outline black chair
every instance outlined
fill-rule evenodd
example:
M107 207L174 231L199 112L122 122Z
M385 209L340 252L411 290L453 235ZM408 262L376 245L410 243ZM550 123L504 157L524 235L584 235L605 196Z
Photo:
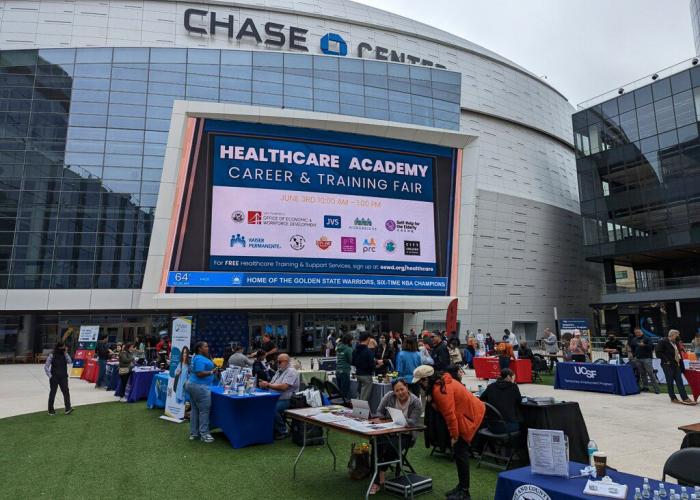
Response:
M409 470L411 473L415 474L416 472L414 468L408 460L407 456L410 449L414 446L416 442L416 438L412 435L409 445L402 448L402 464L404 468ZM396 478L400 476L398 464L393 466Z
M514 458L517 454L519 444L518 441L521 434L520 430L515 431L498 433L489 430L489 425L492 427L503 426L505 429L506 422L501 413L492 405L488 403L484 403L486 407L486 413L484 419L485 427L482 427L477 433L484 442L477 465L478 468L482 464L503 470L507 470L510 466ZM494 460L484 460L485 458Z
M533 381L538 381L542 382L541 374L549 371L547 362L543 356L539 354L534 354L532 361L532 369Z
M700 432L690 432L685 435L681 445L681 449L690 448L700 448Z
M686 486L700 486L700 474L697 473L700 469L700 448L686 448L675 452L669 457L664 465L663 472L663 477L662 481L666 483L666 475L676 479L679 485Z
M325 392L331 404L336 405L341 405L346 406L350 401L345 400L340 392L339 388L336 385L329 381L326 381L324 385Z
M308 387L312 387L316 389L322 394L324 393L325 389L325 382L315 377L312 377L309 382Z

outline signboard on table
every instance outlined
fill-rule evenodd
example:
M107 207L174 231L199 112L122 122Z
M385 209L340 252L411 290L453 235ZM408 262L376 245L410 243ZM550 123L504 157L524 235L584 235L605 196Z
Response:
M198 224L183 224L175 240L208 240L208 245L182 246L181 256L167 274L166 287L181 291L216 293L365 293L435 295L448 295L453 243L455 173L457 155L453 148L291 127L278 127L213 121L206 124L210 154L198 160L209 169L208 185L194 177L193 199L206 201L206 206L192 205L190 218Z
M85 360L92 358L94 354L99 336L99 325L81 325L78 340L78 348L75 353L74 358L74 362L72 366L70 376L73 378L80 378L84 369L85 364Z
M561 336L568 333L571 337L573 335L575 330L579 330L582 336L590 338L590 327L588 319L559 319L560 331Z
M180 423L184 417L185 411L185 395L184 386L189 374L189 366L188 361L190 357L190 347L192 331L192 316L182 316L173 318L172 323L171 350L171 358L168 376L168 383L165 410L165 414L162 418L175 422Z

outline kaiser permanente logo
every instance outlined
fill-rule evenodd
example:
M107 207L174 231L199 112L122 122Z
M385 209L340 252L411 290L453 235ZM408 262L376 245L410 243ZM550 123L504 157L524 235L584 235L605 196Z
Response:
M194 8L185 9L183 23L190 36L201 38L219 36L225 32L229 40L236 40L242 45L251 43L269 48L286 49L309 52L307 39L308 29L271 22L260 23L250 17L237 19L231 14ZM445 69L445 66L418 56L361 41L356 47L355 57L420 65ZM318 42L321 54L337 56L346 56L350 54L348 44L342 36L336 33L327 33L320 38Z
M278 249L282 246L278 243L270 243L266 242L265 238L261 237L251 237L246 240L245 236L238 233L231 236L230 241L230 247L254 248L267 249Z

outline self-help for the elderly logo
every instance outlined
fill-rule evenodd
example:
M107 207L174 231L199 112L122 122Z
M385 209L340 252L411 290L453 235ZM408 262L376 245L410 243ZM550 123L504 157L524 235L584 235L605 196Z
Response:
M592 370L584 366L578 366L574 368L575 373L579 375L583 375L588 378L592 379L596 377L597 372L596 370Z

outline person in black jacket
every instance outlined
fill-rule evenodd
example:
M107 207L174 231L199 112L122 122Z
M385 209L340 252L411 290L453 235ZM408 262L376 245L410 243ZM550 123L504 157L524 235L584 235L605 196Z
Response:
M256 352L255 360L252 366L252 373L257 379L258 384L262 381L270 382L271 378L271 373L265 365L266 352L261 349Z
M481 396L481 400L494 406L501 414L506 422L499 422L487 421L487 426L490 431L494 433L505 433L518 431L523 420L520 406L522 397L518 387L514 382L515 376L512 370L507 368L502 370L500 377L496 382L489 384Z
M434 361L434 370L440 372L444 372L450 365L450 357L447 345L444 343L440 332L433 333L432 344L433 348L431 351L431 355Z
M680 366L683 361L676 345L676 341L680 334L678 330L673 329L668 331L668 336L660 340L656 346L655 351L657 356L661 361L661 365L665 375L669 397L673 403L680 403L688 405L695 405L688 397L682 379ZM682 400L682 401L677 400L674 390L674 381Z
M381 360L375 360L374 353L368 346L370 336L366 331L359 335L359 340L352 354L352 365L356 367L356 374L359 387L359 399L369 401L372 389L374 371L377 364L383 364Z
M375 359L382 361L382 364L376 368L377 375L385 375L393 364L395 354L390 342L389 337L386 333L382 333L379 339L379 344L375 349Z
M45 372L50 380L50 390L48 404L48 411L49 415L55 415L54 402L57 389L60 388L63 395L66 415L70 414L73 410L71 405L68 384L68 365L73 363L70 357L67 353L65 343L60 340L56 345L52 354L48 355L44 368Z

